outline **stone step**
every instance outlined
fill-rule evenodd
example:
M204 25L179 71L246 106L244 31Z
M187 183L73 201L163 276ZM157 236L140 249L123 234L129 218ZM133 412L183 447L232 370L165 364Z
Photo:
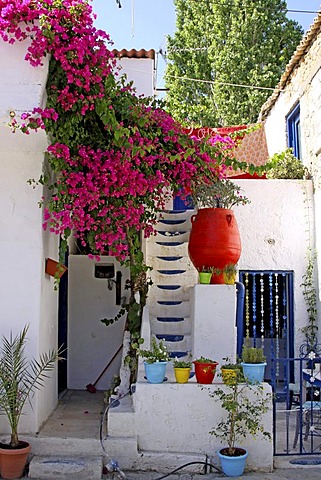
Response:
M150 290L149 295L150 300L157 301L171 301L169 300L178 301L189 301L190 295L190 286L184 286L172 284L168 285L169 284L165 284L161 285L153 284Z
M188 242L189 235L189 231L177 230L179 231L171 232L167 231L169 230L164 230L160 227L158 228L157 229L157 233L153 239L157 242Z
M160 335L172 334L173 335L185 335L190 334L191 330L191 321L190 317L182 317L181 321L160 321L155 317L151 317L150 320L151 331L156 332Z
M172 353L173 352L186 352L191 350L191 334L168 334L160 333L156 331L154 333L152 330L152 334L155 335L158 340L164 339L164 344L166 345L168 352ZM173 357L173 355L170 356Z
M151 316L160 317L158 316L165 317L187 317L190 313L190 301L173 301L173 303L163 303L163 301L157 300L151 304L149 310Z
M159 240L155 239L155 241L151 241L152 238L148 239L147 248L147 259L149 263L154 256L174 256L172 255L188 257L188 243L185 241L179 241L173 238L170 240L165 237Z
M87 480L89 479L94 480L101 480L103 468L103 455L91 457L89 456L65 456L61 455L57 456L46 456L34 455L29 465L29 469L28 478L38 479L59 480L59 479L66 480L64 479Z
M128 395L125 397L120 399L118 404L114 408L110 408L108 414L108 419L107 432L108 436L115 436L119 435L119 432L126 432L127 437L134 437L136 433L135 430L135 415L132 403L132 395Z
M190 217L196 213L196 210L191 209L187 209L185 210L165 210L161 212L158 214L158 218L169 219L190 219Z
M155 271L164 271L170 270L168 271L177 270L190 270L192 264L189 258L185 256L177 256L175 255L169 256L158 255L153 257L152 264L153 269L150 273L151 277Z
M155 285L177 285L179 286L186 285L192 286L198 283L197 277L198 278L197 272L191 271L183 268L178 270L171 269L173 270L153 270L149 273L152 280Z

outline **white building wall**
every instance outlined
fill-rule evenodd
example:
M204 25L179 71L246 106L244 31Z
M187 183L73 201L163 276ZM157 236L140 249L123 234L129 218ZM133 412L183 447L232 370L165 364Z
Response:
M138 95L150 96L150 97L154 96L154 84L155 72L154 59L146 58L131 58L123 57L117 61L121 67L120 74L126 74L128 82L132 81Z
M307 255L309 247L314 247L314 213L312 180L236 180L237 184L241 186L243 192L251 201L249 205L235 207L234 209L240 232L242 244L242 252L238 265L240 270L285 270L294 272L294 305L295 351L298 355L298 348L304 339L300 330L307 322L306 305L302 293L302 278L306 271L307 265Z
M5 44L0 40L0 62L1 66L0 89L0 152L1 178L0 201L1 208L0 221L1 268L0 281L1 302L0 323L0 332L7 337L12 329L13 336L18 334L26 324L30 324L26 351L28 355L37 358L41 352L57 347L57 293L53 288L53 282L45 273L45 257L57 255L57 239L42 231L42 210L37 207L43 193L40 187L34 189L26 183L29 178L38 179L42 172L44 155L47 145L47 139L43 132L25 135L18 131L13 134L7 124L10 120L10 111L15 112L17 120L22 112L43 104L48 65L48 59L43 67L34 68L23 60L28 43L24 42L13 45ZM56 402L57 396L57 388L56 373L46 381L46 387L34 395L33 402L33 411L27 406L28 414L21 417L20 432L35 432L50 413ZM8 432L5 417L0 416L0 432Z
M286 117L297 103L300 102L300 121L301 131L302 161L309 169L313 176L314 194L315 228L314 233L315 239L315 249L318 253L317 262L317 281L319 307L318 312L319 324L321 328L321 315L320 311L321 291L321 254L321 227L320 223L321 213L321 203L320 199L321 191L321 60L321 34L319 33L311 44L306 53L293 71L283 91L278 97L265 122L265 128L269 154L282 151L287 144L286 129Z

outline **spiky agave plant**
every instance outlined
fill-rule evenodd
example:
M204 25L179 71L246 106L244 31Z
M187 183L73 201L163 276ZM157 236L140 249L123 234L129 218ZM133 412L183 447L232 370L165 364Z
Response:
M44 386L44 379L50 376L47 373L53 370L56 362L59 358L61 350L51 350L47 353L40 354L39 360L34 359L28 360L25 353L25 345L29 326L27 324L19 334L14 337L11 331L9 338L2 336L2 345L0 349L0 414L6 415L11 428L11 436L10 447L15 448L19 446L18 427L24 406L27 400L30 402L31 395L38 389Z

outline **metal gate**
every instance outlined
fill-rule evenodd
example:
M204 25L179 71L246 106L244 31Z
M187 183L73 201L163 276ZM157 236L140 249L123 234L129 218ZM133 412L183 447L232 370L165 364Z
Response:
M321 379L321 359L312 352L307 357L301 358L274 359L272 362L272 371L282 371L284 380L283 385L283 390L280 389L280 383L275 375L272 376L272 385L274 396L273 409L274 455L300 455L321 454L321 403L320 399ZM293 382L290 381L293 376Z

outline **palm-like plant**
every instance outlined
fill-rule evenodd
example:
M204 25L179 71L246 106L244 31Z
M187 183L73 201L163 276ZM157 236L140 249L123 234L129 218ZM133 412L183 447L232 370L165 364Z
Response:
M28 360L25 353L26 336L28 331L28 326L25 326L19 334L13 337L12 331L9 338L3 337L0 352L0 414L5 414L9 422L11 429L11 436L10 447L15 448L19 446L18 430L18 426L25 403L29 400L34 391L44 386L44 379L48 377L48 372L53 370L56 362L59 358L60 350L51 350L47 353L40 354L39 360Z

